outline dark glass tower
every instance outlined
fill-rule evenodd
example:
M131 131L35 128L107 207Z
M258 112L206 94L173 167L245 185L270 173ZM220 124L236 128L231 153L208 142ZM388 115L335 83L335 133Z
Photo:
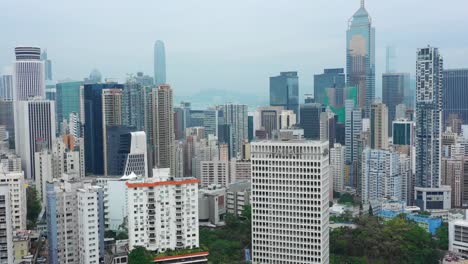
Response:
M297 72L281 72L279 76L270 77L270 106L282 106L286 110L293 110L295 114L299 117L299 92L298 77Z
M85 169L86 173L91 173L97 175L104 175L104 153L105 149L104 144L104 130L105 129L103 122L103 90L108 89L122 89L125 87L121 84L108 83L104 84L84 84L84 112L85 116L84 123L85 162Z
M304 130L304 138L314 140L320 140L320 117L321 113L325 110L321 104L317 103L310 103L308 104L302 104L301 107L300 125Z
M458 118L462 120L463 124L468 124L468 69L450 69L443 71L443 104L444 122L446 123L450 114L454 114Z

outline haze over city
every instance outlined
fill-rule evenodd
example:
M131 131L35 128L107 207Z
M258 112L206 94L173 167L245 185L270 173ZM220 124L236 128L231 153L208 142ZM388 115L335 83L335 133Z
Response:
M1 1L0 8L7 11L1 15L0 67L10 65L14 60L13 47L20 45L37 45L48 50L49 58L54 61L54 79L59 80L67 78L79 80L88 75L94 67L99 69L105 78L114 78L123 81L127 73L141 71L151 75L153 68L153 45L156 38L165 41L166 49L168 82L172 84L176 96L190 95L205 90L228 90L266 96L268 92L268 77L283 71L298 70L300 85L300 94L313 93L313 75L320 72L323 68L344 67L346 63L345 49L346 39L345 33L351 13L359 4L359 0L277 1L166 1L92 1L86 0L73 2L53 1ZM430 0L407 1L403 0L382 1L368 0L365 4L371 15L376 32L376 96L381 94L381 74L385 69L385 49L387 45L395 45L397 54L397 71L414 73L415 49L429 44L442 49L446 68L462 67L468 58L468 20L466 13L468 2L461 0L445 2Z

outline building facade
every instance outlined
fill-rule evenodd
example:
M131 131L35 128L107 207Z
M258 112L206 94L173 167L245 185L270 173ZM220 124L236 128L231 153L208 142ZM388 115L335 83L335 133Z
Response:
M468 94L466 88L468 85L468 69L448 69L443 71L443 107L444 123L447 123L448 118L451 114L455 114L458 118L462 120L463 124L468 124Z
M405 104L405 95L409 93L410 87L410 77L409 73L384 73L382 76L382 101L388 108L388 126L389 130L387 134L392 135L391 126L392 121L396 120L396 107L400 104Z
M329 176L328 142L310 141L265 141L252 143L252 263L329 263L329 258Z
M415 178L417 187L424 187L437 188L440 184L441 137L442 129L442 109L443 103L442 99L443 91L443 60L437 48L431 47L422 48L417 50L416 75L416 132L416 173Z
M355 13L348 23L347 38L346 48L347 48L346 62L347 86L354 86L358 88L358 102L359 108L363 109L364 117L369 117L370 113L370 106L375 97L375 28L372 27L372 20L364 6L364 1L361 1L361 6Z
M163 41L159 40L157 40L154 45L154 81L156 86L163 85L161 84L166 84L166 65L165 50L165 46Z
M327 89L334 89L335 94L335 98L331 98L335 101L335 106L341 106L344 104L343 97L344 99L343 91L346 83L345 76L343 68L336 68L334 69L324 69L324 73L314 75L314 96L315 102L323 104L328 104L330 97L327 102L325 99L327 96Z
M15 101L25 101L34 98L38 98L45 99L45 80L44 63L40 60L41 50L37 47L16 47L15 50L16 60L14 64L13 93L13 97Z
M281 72L279 76L270 77L270 106L282 106L286 110L293 110L297 117L299 117L299 90L298 77L297 72Z

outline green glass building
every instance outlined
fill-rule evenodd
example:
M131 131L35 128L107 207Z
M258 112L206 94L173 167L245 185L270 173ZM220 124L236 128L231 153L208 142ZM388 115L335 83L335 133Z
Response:
M71 81L67 82L61 82L56 85L56 119L59 124L65 119L68 120L70 113L75 112L79 117L80 109L80 87L83 83L80 81Z

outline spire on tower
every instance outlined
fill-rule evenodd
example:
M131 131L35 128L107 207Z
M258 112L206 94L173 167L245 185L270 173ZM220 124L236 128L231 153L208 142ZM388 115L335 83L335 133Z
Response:
M365 0L361 0L361 8L364 8L365 2Z

